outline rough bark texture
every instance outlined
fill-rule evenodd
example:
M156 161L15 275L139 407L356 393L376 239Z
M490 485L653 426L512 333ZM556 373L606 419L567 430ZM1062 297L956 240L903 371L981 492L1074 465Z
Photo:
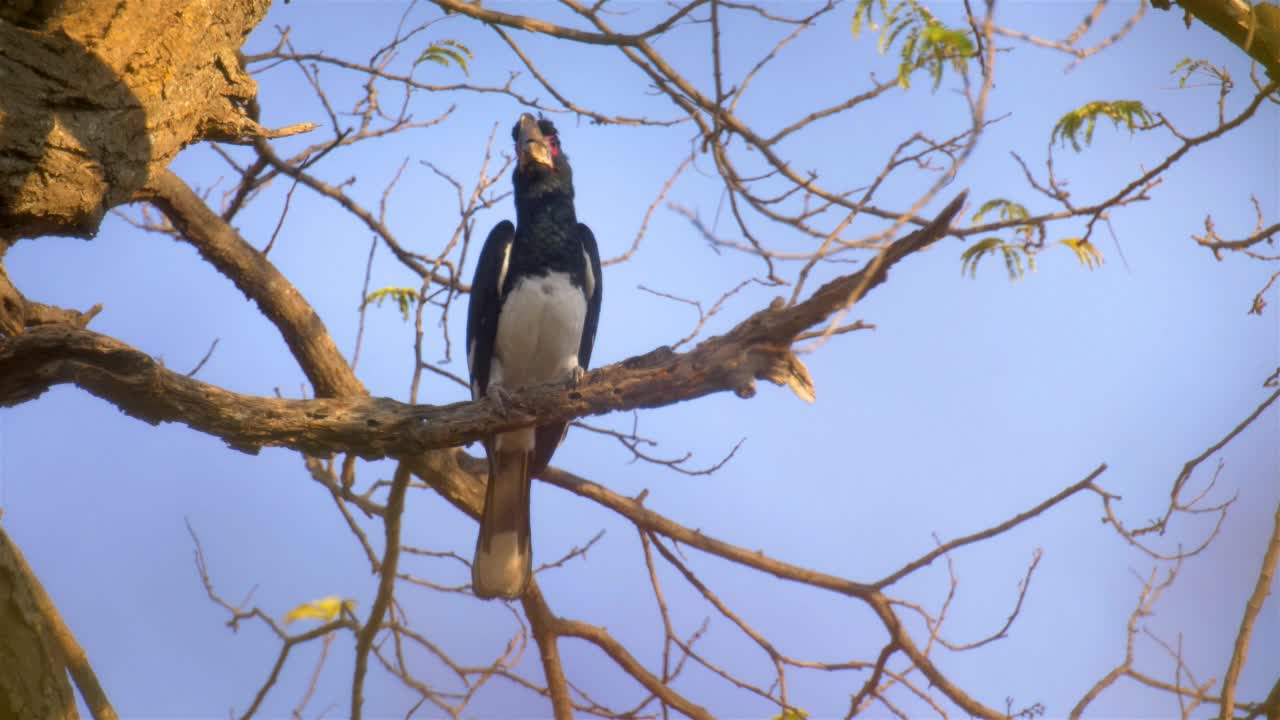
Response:
M0 263L0 335L15 335L22 332L26 321L26 302L22 295L12 284L4 267Z
M0 239L49 234L93 235L107 209L130 199L150 178L157 177L182 147L204 139L243 141L260 130L243 108L256 92L256 85L242 70L236 56L250 30L264 17L270 0L22 0L0 3L0 199Z
M1280 6L1267 2L1254 2L1250 0L1176 0L1189 16L1194 16L1238 46L1251 57L1263 65L1273 80L1280 80ZM1170 0L1153 0L1153 6L1159 9L1171 10Z
M185 146L206 139L246 143L263 131L245 110L257 86L242 70L236 53L271 4L265 0L0 0L0 257L14 239L45 234L93 235L107 209L133 199L148 181L162 176L172 158ZM67 631L50 626L49 615L41 613L31 582L24 581L22 557L0 531L0 718L78 718L67 674L69 660L83 691L89 684L88 702L97 717L114 717L82 653L73 658L58 644L75 647ZM0 265L0 341L52 328L83 328L98 308L82 314L25 300Z
M86 327L88 323L102 308L100 303L85 313L46 305L28 300L22 294L12 283L4 266L0 262L0 336L21 334L26 328L47 325L69 325L81 328Z
M412 405L352 392L314 400L287 400L238 394L168 370L145 353L115 339L66 324L28 329L24 334L0 340L0 407L30 401L55 384L73 383L147 422L180 422L225 440L232 447L252 453L262 446L284 446L319 456L341 451L369 458L392 456L407 459L430 450L453 447L538 421L543 423L618 410L664 406L728 389L745 398L754 394L757 378L791 387L802 399L811 400L814 392L807 371L790 348L799 334L821 323L883 281L893 263L943 236L965 200L962 193L930 224L899 240L860 271L829 282L802 303L784 308L780 302L749 317L725 335L707 339L690 352L679 354L665 348L591 372L579 387L569 390L551 384L514 393L509 416L500 415L488 401L458 403L446 406Z
M185 182L171 171L165 170L139 193L161 209L181 233L181 238L195 247L202 257L237 286L281 332L283 338L310 381L317 397L343 397L368 395L366 390L342 355L316 312L291 283L264 255L251 245L230 225L217 216Z
M79 717L66 670L66 663L54 640L53 630L39 611L37 601L23 570L25 563L5 533L0 532L0 668L7 669L0 673L0 720L35 718L62 719L67 720Z

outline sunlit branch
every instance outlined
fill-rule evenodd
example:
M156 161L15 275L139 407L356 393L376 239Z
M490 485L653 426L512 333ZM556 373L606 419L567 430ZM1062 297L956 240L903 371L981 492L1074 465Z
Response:
M1280 506L1278 506L1274 518L1273 530L1267 545L1254 588L1246 604L1235 640L1231 659L1222 682L1222 692L1221 717L1234 718L1235 700L1238 680L1247 656L1255 624L1265 601L1271 590L1277 566L1280 561Z
M172 171L166 171L147 188L146 198L161 209L182 235L183 239L195 246L203 257L258 303L259 308L274 323L320 397L365 393L363 387L341 355L317 314L282 274L223 219L218 216Z

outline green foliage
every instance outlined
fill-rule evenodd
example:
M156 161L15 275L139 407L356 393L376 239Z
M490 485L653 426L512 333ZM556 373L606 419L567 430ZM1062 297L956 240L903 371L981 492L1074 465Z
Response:
M1193 59L1188 57L1177 63L1171 72L1172 75L1180 75L1178 83L1179 88L1186 88L1190 79L1194 76L1200 76L1210 80L1221 87L1224 92L1233 88L1233 83L1230 74L1224 67L1217 66L1205 59Z
M1010 279L1015 281L1022 278L1027 270L1034 272L1036 268L1035 256L1026 244L1011 244L997 237L989 237L974 244L962 253L962 274L967 272L971 278L975 277L978 264L984 256L999 254L1003 257Z
M938 20L933 13L914 0L903 0L891 8L886 0L859 0L852 20L852 32L856 38L865 26L873 30L880 30L879 51L885 55L901 39L898 83L904 89L909 88L911 74L920 69L925 70L933 80L933 90L939 87L945 67L949 63L955 72L963 74L967 69L967 60L975 54L975 44L967 31L949 28ZM883 27L874 22L872 14L876 6L885 19Z
M872 16L873 7L878 5L882 15L889 17L890 13L887 0L858 0L852 20L852 31L855 38L860 34L864 24L873 31L879 29Z
M469 76L468 62L474 58L473 53L463 44L455 40L445 39L433 43L427 47L415 62L415 67L424 62L432 62L448 68L451 63L458 66L465 74Z
M997 237L988 237L967 248L962 254L962 274L968 273L971 278L976 277L977 264L985 257L998 255L1003 258L1010 280L1016 281L1024 277L1027 271L1034 272L1036 268L1036 255L1038 251L1030 242L1022 243L1009 243ZM1099 268L1105 260L1102 253L1085 238L1068 238L1058 242L1071 249L1079 262L1089 270ZM980 210L975 220L982 214Z
M995 198L984 203L973 216L973 223L981 222L985 215L997 210L999 221L1010 222L1025 220L1030 217L1029 213L1023 205L1001 198ZM1021 236L1028 244L1033 238L1035 226L1030 224L1020 224L1014 227L1014 232Z
M775 716L770 720L807 720L810 715L806 712L797 708L786 708L783 712Z
M1101 266L1104 259L1102 253L1086 239L1082 238L1067 238L1059 242L1072 250L1081 264L1091 270Z
M418 292L415 288L399 287L386 287L371 292L365 300L364 305L375 304L380 308L384 299L391 298L396 302L404 320L408 321L411 310L418 297Z
M962 254L962 274L966 272L972 277L976 277L976 271L979 261L985 256L999 253L1003 258L1011 280L1019 280L1029 268L1033 273L1036 269L1032 243L1034 238L1035 226L1027 222L1013 226L1014 232L1023 240L1018 243L1009 243L997 237L989 237L966 249ZM982 204L972 217L973 223L979 223L988 215L995 214L1000 222L1016 222L1028 219L1030 215L1025 206L1004 198L995 198Z
M1100 115L1111 119L1115 127L1125 126L1132 132L1151 128L1155 118L1140 101L1126 100L1117 101L1094 101L1068 113L1059 120L1051 133L1051 142L1058 141L1064 144L1069 141L1076 152L1081 152L1080 135L1083 128L1084 144L1091 143L1097 120Z

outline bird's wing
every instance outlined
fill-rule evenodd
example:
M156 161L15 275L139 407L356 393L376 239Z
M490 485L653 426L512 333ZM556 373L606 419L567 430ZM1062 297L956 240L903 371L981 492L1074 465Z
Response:
M473 399L483 397L487 390L501 304L501 292L516 228L511 222L504 220L494 227L485 242L478 260L472 284L467 323L467 351Z
M579 366L585 370L589 367L600 313L602 296L602 283L601 263L595 238L588 226L580 223L578 227L579 238L587 261L586 268L590 280L584 289L589 291L587 298L587 308L579 350Z

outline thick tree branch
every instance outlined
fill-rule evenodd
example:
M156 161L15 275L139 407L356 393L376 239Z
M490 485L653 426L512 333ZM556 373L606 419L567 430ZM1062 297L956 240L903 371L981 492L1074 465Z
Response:
M55 663L64 664L95 720L118 720L118 715L109 701L89 661L86 653L65 623L53 602L20 551L4 530L0 527L0 581L5 590L1 594L9 596L6 603L19 613L25 610L34 611L34 623L21 623L28 626L21 629L38 632L44 636L43 640L56 657L47 658ZM5 633L12 636L8 641L0 644L0 656L12 658L17 655L33 666L25 670L31 674L26 679L30 686L22 689L6 687L5 678L0 676L0 708L16 706L26 712L33 712L49 699L48 695L61 694L53 688L65 687L65 675L62 667L50 668L50 676L40 676L47 669L32 662L32 654L12 652L16 644L26 633L20 632L14 617L9 616ZM42 696L23 699L23 690ZM76 717L70 711L66 717Z
M556 631L557 618L552 613L538 585L531 582L529 588L521 598L521 604L530 622L533 635L538 646L548 691L556 720L573 720L573 704L558 647L558 638Z
M961 194L933 223L895 242L865 269L829 282L806 301L787 308L779 301L746 319L727 334L706 340L689 353L677 354L665 348L590 373L582 385L568 391L554 384L522 390L513 397L516 412L504 417L485 401L425 407L365 396L316 317L309 332L295 332L313 311L262 257L247 256L234 235L205 236L203 220L221 223L203 204L182 207L174 216L197 219L189 231L202 238L199 247L224 248L250 265L237 265L228 273L244 287L251 278L263 283L248 290L277 316L296 315L277 322L300 358L325 389L347 396L337 399L289 400L237 394L169 370L141 351L92 331L64 326L41 328L0 342L0 405L13 405L35 398L54 384L73 383L149 423L180 422L225 440L231 446L251 453L263 446L283 446L314 454L347 452L370 458L388 456L404 457L476 441L493 432L526 426L534 417L543 422L643 407L659 407L730 389L742 397L754 396L756 378L790 386L801 398L812 399L813 388L806 369L790 348L797 335L851 304L884 280L891 265L943 235L964 199ZM166 181L166 197L191 200L172 178Z
M232 226L211 210L184 181L171 171L166 170L146 187L140 196L160 208L181 234L181 238L193 245L206 260L235 283L245 296L257 303L264 314L277 328L310 381L317 397L337 397L367 394L365 390L339 351L320 318L287 278L261 253L241 237Z
M1177 0L1178 5L1238 46L1251 57L1263 65L1273 80L1280 80L1280 7L1268 2L1256 2L1248 0ZM1153 0L1152 5L1158 9L1170 10L1170 0Z
M979 703L939 670L933 650L940 645L954 650L987 642L954 647L938 634L951 594L935 620L921 605L886 596L885 587L924 568L953 550L992 538L1089 488L1103 495L1104 503L1114 498L1092 484L1101 469L1034 508L986 530L961 537L915 559L876 584L866 584L779 561L761 551L750 551L711 537L644 507L642 498L633 500L551 467L542 477L634 522L641 533L655 594L661 607L666 637L660 672L653 660L622 644L605 629L555 614L535 582L520 601L539 649L545 686L527 678L510 662L526 649L524 626L505 652L489 666L462 667L437 650L426 637L414 634L395 602L395 579L418 579L395 569L400 519L410 469L461 511L475 518L483 505L484 465L457 446L507 428L629 408L658 407L727 390L751 398L759 378L790 387L801 399L813 400L814 386L800 357L810 348L797 348L797 341L828 337L858 324L842 325L842 314L885 279L887 272L897 261L948 234L968 237L978 229L950 230L950 224L964 201L963 193L933 222L920 214L963 162L982 128L995 53L992 19L988 16L981 27L965 2L982 63L983 87L976 95L969 72L956 68L972 113L972 128L941 143L917 133L898 150L919 142L926 148L909 156L896 153L859 200L854 191L820 187L818 177L830 177L824 168L805 171L782 156L781 137L813 121L840 114L898 84L872 79L873 90L811 113L775 134L764 133L735 110L754 77L788 42L837 3L828 3L806 19L777 18L762 6L728 0L684 0L658 12L649 22L626 29L635 33L615 33L603 20L617 13L601 1L561 0L560 4L587 20L557 24L497 11L479 0L433 0L436 6L491 25L509 44L531 75L570 111L600 121L651 124L642 118L611 117L568 102L551 76L542 72L516 42L520 34L505 32L501 26L549 36L553 44L587 49L614 46L648 76L656 93L664 94L700 128L702 151L710 153L727 190L728 206L746 240L736 245L765 259L771 280L777 280L771 259L787 256L765 247L746 219L754 210L773 229L790 228L823 242L819 250L789 249L792 259L808 260L789 301L782 298L746 318L726 334L708 339L688 352L683 342L597 370L576 387L549 386L526 389L514 397L511 416L499 414L486 402L433 406L400 403L389 399L372 398L340 353L320 318L285 277L227 223L275 177L288 177L335 201L383 239L405 265L446 287L431 295L429 284L418 293L414 380L409 398L415 401L422 369L438 370L423 360L424 309L439 309L440 329L445 329L456 291L467 291L455 278L467 263L473 228L470 206L460 206L459 229L434 259L403 249L392 235L385 213L390 187L383 195L383 212L375 216L350 199L342 185L328 185L310 165L332 149L343 149L356 139L379 137L429 123L411 123L409 110L420 111L421 94L410 104L411 88L504 93L520 99L511 88L517 73L502 87L428 86L414 80L414 69L402 76L391 73L392 59L423 40L436 18L414 27L407 10L392 41L361 65L293 52L284 29L278 50L258 57L264 69L281 61L295 61L315 89L338 138L332 144L322 143L292 158L282 157L263 139L271 135L256 125L257 112L252 83L243 72L243 56L197 57L199 71L211 66L226 75L225 92L212 96L217 112L200 131L207 137L221 135L232 141L253 140L260 156L247 167L225 153L224 158L240 176L230 208L221 219L186 184L154 162L159 150L140 148L139 137L167 138L171 123L134 109L148 99L131 96L139 88L110 77L98 78L109 90L100 101L102 107L70 108L88 118L118 111L125 119L114 134L126 141L93 146L85 137L48 137L54 156L85 144L86 155L102 163L109 195L148 199L165 213L173 227L160 228L191 245L260 307L279 332L315 389L316 401L290 400L243 395L171 372L144 351L83 328L90 317L30 303L0 285L0 406L28 401L58 383L75 384L148 422L181 422L224 439L233 447L250 452L269 445L294 448L309 454L308 469L336 502L380 577L373 609L362 626L353 615L301 636L285 636L269 617L253 609L285 642L277 660L248 714L252 716L280 677L291 647L324 636L326 650L337 629L350 629L356 636L356 664L351 697L353 718L362 714L362 687L371 652L391 674L449 715L459 716L489 677L503 677L550 698L557 720L572 716L574 709L603 717L637 717L659 697L664 719L669 713L708 718L712 712L694 703L695 698L674 689L686 658L696 660L732 684L778 703L784 717L793 715L783 664L823 669L872 669L872 675L850 705L849 716L864 709L864 703L882 703L887 711L906 718L886 692L896 684L945 717L943 695L967 715L992 718L1035 714L1029 710L1015 714L1010 700L1003 713ZM838 664L797 662L778 652L773 641L755 631L701 582L659 539L659 534L704 551L740 567L865 601L885 632L880 659L874 664L858 660ZM701 658L691 647L706 625L685 643L673 631L649 550L650 540L700 594L768 654L777 669L775 684L765 690ZM576 636L598 646L621 669L649 691L631 711L618 711L597 703L566 677L558 643L563 636ZM16 9L0 9L0 76L6 69L6 38L24 34L3 26L5 21L44 33L53 27L36 28L12 18L64 5L89 15L101 14L104 8L122 8L120 32L132 34L139 27L159 28L176 18L205 30L206 9L194 0L170 2L146 25L133 14L135 8L154 6L157 0L19 0ZM737 82L725 69L750 66L729 55L731 35L721 41L721 17L730 14L756 14L765 21L797 23L795 28ZM319 82L319 70L304 68L304 60L315 60L364 74L364 94L352 113L362 128L348 135ZM871 206L876 190L899 167L944 171L906 214ZM1103 204L1033 219L1042 221L1088 215L1090 231L1105 207L1143 199L1165 170L1192 146L1235 128L1220 123L1219 129L1197 139L1177 135L1185 144L1171 158ZM712 78L681 75L674 56L652 44L672 41L665 34L696 35L698 25L709 25ZM414 641L443 660L465 686L455 693L421 681L407 669L400 643ZM836 253L862 247L877 253L862 270L834 281L814 292L804 281L818 261L841 260ZM355 457L393 456L401 460L385 506L373 499L387 484L377 480L364 492L355 489ZM193 99L181 94L186 64L163 60L153 63L168 76L143 89L170 94L178 108ZM1144 4L1120 32L1092 48L1075 50L1074 45L1101 15L1109 0L1098 0L1092 12L1062 44L1081 59L1121 37L1141 14ZM349 506L363 510L373 524L383 522L387 543L381 564ZM893 220L892 227L872 237L854 240L844 236L853 221L868 216ZM11 172L4 164L5 127L0 127L0 191L7 176L35 179L22 188L29 198L39 189L40 176ZM1238 11L1242 7L1271 12L1271 4L1236 0L1186 0L1183 5L1215 5ZM130 59L129 54L107 58L112 42L88 43L111 69ZM210 7L266 9L267 0L214 0ZM1174 693L1205 700L1207 687L1184 689L1180 654ZM1242 45L1248 50L1257 48L1259 12L1255 12ZM923 615L927 632L910 633L918 627L901 609L905 607ZM736 167L739 156L732 136L744 141L743 150L760 155ZM391 96L402 102L398 118L379 105ZM904 226L923 228L895 244L887 242ZM1275 88L1274 84L1256 98L1243 117L1248 117ZM50 174L46 189L55 190L71 186ZM668 655L676 646L685 653L673 670ZM5 93L0 93L0 116L13 113ZM831 232L829 219L843 208L849 212ZM0 228L4 227L7 195L0 192ZM1267 702L1272 709L1280 704L1279 682ZM478 195L491 184L482 165ZM404 95L379 93L389 80ZM233 23L223 23L214 34L235 33ZM1248 616L1239 640L1246 645L1251 626ZM334 453L348 453L340 475ZM224 604L236 620L252 616ZM444 332L444 358L450 357L449 335ZM937 167L931 159L949 158L948 168ZM1051 165L1049 187L1059 190ZM1269 554L1263 575L1276 563ZM586 700L575 705L570 689ZM120 167L105 167L108 162L124 159ZM734 244L717 241L707 233L713 246ZM1064 191L1054 196L1069 205ZM1256 712L1257 706L1241 705L1242 710ZM190 113L208 112L197 104ZM369 295L367 278L361 300ZM391 123L379 128L377 117ZM1236 648L1242 664L1244 646ZM304 708L310 689L295 714ZM466 593L465 586L447 589ZM424 162L444 178L447 174ZM4 583L0 581L0 601L4 595ZM495 197L479 203L491 206ZM70 116L57 119L65 126Z
M1251 640L1254 625L1271 590L1277 566L1280 562L1280 506L1278 506L1274 518L1273 532L1268 542L1255 587L1246 604L1234 645L1232 656L1223 680L1221 717L1228 718L1234 717L1235 699L1239 675L1244 666Z
M46 305L26 299L11 282L3 265L0 263L0 335L16 335L22 333L26 327L55 324L66 324L84 328L103 309L99 303L87 311L83 312Z

